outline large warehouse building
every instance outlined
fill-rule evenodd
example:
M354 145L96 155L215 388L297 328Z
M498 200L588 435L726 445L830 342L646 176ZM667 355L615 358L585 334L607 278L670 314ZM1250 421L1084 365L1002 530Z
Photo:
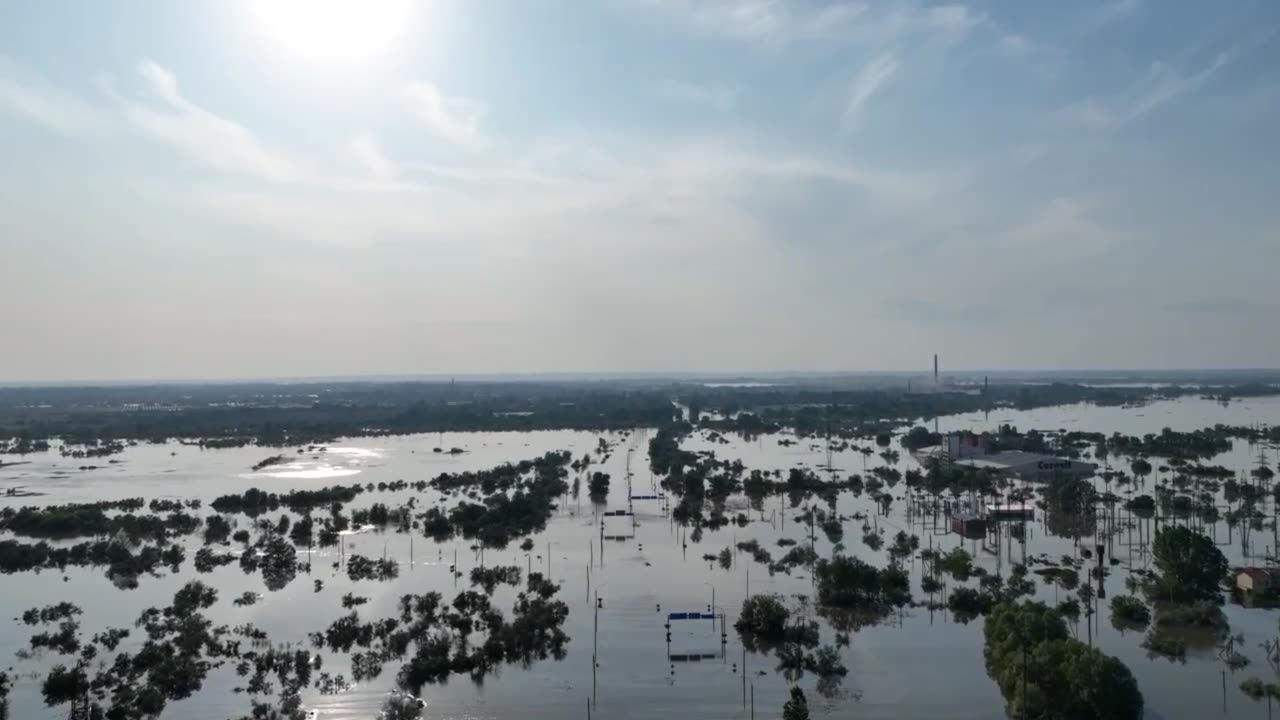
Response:
M950 433L944 437L942 445L921 448L912 453L923 466L935 458L950 463L957 463L978 468L983 468L1028 479L1044 479L1066 475L1080 477L1092 476L1098 468L1096 464L1049 455L1018 451L991 452L979 444L967 442L967 438L959 433Z

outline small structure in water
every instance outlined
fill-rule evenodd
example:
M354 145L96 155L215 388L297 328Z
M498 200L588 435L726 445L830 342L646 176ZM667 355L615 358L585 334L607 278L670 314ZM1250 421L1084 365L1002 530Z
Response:
M994 520L1016 520L1027 521L1034 520L1035 514L1035 506L1027 502L1009 503L992 502L985 504L986 516Z
M606 511L600 514L600 531L602 540L623 541L635 539L637 524L634 513L629 510L616 510ZM619 533L616 529L611 532L606 532L606 522L613 518L623 518L625 522L625 528L629 530L629 534ZM616 520L610 524L615 526L618 524Z
M976 512L968 511L959 511L951 514L950 519L951 531L963 537L974 539L980 539L986 537L987 519Z
M1276 576L1270 569L1255 567L1244 567L1239 570L1236 576L1236 582L1237 588L1246 593L1260 595L1270 593L1275 587Z

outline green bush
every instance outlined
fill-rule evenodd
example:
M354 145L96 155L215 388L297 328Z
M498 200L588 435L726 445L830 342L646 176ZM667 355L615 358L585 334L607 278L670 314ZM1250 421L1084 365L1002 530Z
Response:
M782 602L780 597L775 595L754 595L744 601L740 615L734 626L741 635L750 635L757 639L767 641L781 641L785 636L787 623L790 617L790 612Z
M1142 601L1135 597L1124 595L1120 595L1113 597L1110 605L1111 615L1113 623L1118 622L1140 627L1145 627L1151 622L1151 611Z
M1144 700L1129 669L1120 661L1069 637L1064 623L1057 611L1039 602L1000 603L993 609L984 626L984 659L988 673L997 683L1005 699L1010 716L1034 717L1043 720L1076 720L1081 717L1102 720L1136 720L1142 717Z

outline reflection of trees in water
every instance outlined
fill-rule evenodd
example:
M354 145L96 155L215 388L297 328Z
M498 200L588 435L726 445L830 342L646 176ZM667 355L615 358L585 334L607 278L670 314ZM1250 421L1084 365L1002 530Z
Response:
M786 644L776 649L776 655L778 659L778 665L776 669L789 683L795 683L803 676L805 664L805 651L799 644Z
M863 628L873 626L881 623L888 619L891 614L890 610L826 608L822 608L819 613L837 633L850 634Z
M1198 620L1206 624L1173 624L1169 622L1161 623L1161 613L1157 610L1157 622L1150 632L1152 636L1178 641L1189 651L1216 654L1219 648L1230 633L1230 626L1224 614L1218 608L1210 609L1205 608L1203 619ZM1177 622L1188 622L1179 618Z
M844 677L840 675L819 676L816 687L817 691L824 699L830 700L843 699L842 688Z
M783 605L779 596L755 595L744 602L742 612L735 626L743 644L744 651L755 653L773 653L777 660L776 671L792 684L799 682L807 670L818 677L821 693L827 698L834 697L839 693L840 679L848 673L837 647L829 645L819 647L820 635L818 622L800 616L793 616L792 611ZM840 612L832 624L839 635L862 625L850 612ZM804 612L807 603L802 603L798 612Z
M1186 663L1187 642L1181 637L1181 633L1161 628L1153 628L1146 636L1141 645L1146 651L1148 659L1164 658L1172 663L1176 662L1182 664Z
M1071 512L1050 510L1046 511L1045 526L1047 531L1050 535L1068 538L1075 540L1094 535L1097 530L1097 517L1091 508L1083 512Z
M776 653L779 663L776 669L788 682L794 684L803 678L805 672L809 671L817 676L819 684L819 692L826 697L831 697L838 693L843 678L848 672L842 661L839 651L835 647L827 645L819 648L813 653L806 653L803 645L790 643L777 648Z
M1077 540L1097 534L1099 526L1098 517L1099 510L1097 493L1089 482L1073 477L1054 477L1043 490L1045 505L1045 526L1048 534ZM1109 520L1114 512L1114 497L1112 503L1104 506L1102 511Z

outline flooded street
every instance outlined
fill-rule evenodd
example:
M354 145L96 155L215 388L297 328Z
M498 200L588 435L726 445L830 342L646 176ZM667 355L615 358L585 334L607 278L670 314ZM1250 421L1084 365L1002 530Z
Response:
M811 531L785 496L770 497L755 511L741 494L729 499L725 515L746 514L751 522L693 534L675 524L658 500L630 502L635 517L608 517L606 534L627 538L602 540L600 512L628 509L628 496L662 493L648 466L648 430L603 434L611 446L608 459L589 468L612 475L607 503L593 506L586 493L565 497L528 553L512 545L484 552L483 563L543 572L563 586L558 596L569 605L566 658L501 668L478 684L463 675L423 689L424 717L443 720L587 718L634 718L749 718L779 717L789 686L774 656L746 652L732 626L747 594L777 593L810 616L815 588L808 567L772 574L735 545L751 538L780 556L782 538L808 543ZM66 600L82 606L84 631L131 626L144 608L164 605L185 582L198 577L219 590L219 602L207 612L214 623L253 623L277 642L309 648L308 636L347 613L338 601L346 592L370 598L359 610L362 620L394 616L401 595L438 590L448 598L470 585L449 572L454 562L465 575L483 559L466 540L437 544L421 534L384 532L346 534L341 547L310 552L311 570L275 593L232 563L201 576L186 562L178 574L140 578L138 589L120 590L97 567L0 576L0 669L12 666L11 718L63 718L66 708L45 708L34 672L58 662L54 656L17 661L31 630L15 620L24 610ZM54 452L20 458L28 462L0 468L0 492L21 487L43 495L0 500L14 506L77 503L133 497L205 501L254 487L274 493L339 484L429 480L442 473L482 470L564 449L578 457L598 447L599 433L567 432L457 433L349 439L253 473L248 470L271 452L259 447L212 450L177 443L132 446L110 459L71 460ZM983 667L982 617L964 625L944 610L928 610L918 556L907 563L917 606L855 633L841 655L849 673L837 687L818 692L812 674L801 678L815 717L974 719L1002 716L1003 698ZM1139 632L1114 629L1104 600L1093 618L1081 618L1075 633L1129 665L1146 699L1146 717L1185 720L1213 717L1264 717L1266 710L1236 689L1245 676L1275 679L1260 643L1276 639L1279 611L1227 605L1224 609L1250 666L1232 673L1218 657L1218 648L1190 646L1185 663L1148 657ZM1002 424L1044 431L1070 430L1138 435L1211 426L1280 424L1280 397L1231 402L1185 399L1129 408L1080 405L940 417L938 430L993 430ZM835 509L841 516L865 516L874 529L918 535L921 548L967 548L978 566L1007 575L1012 564L1031 557L1076 557L1095 540L1055 536L1040 510L1025 530L1025 544L1006 531L995 543L948 534L943 518L911 512L910 489L897 482L886 514L865 494L841 493ZM686 439L682 448L742 462L749 472L812 468L825 475L828 457L823 441L780 434L744 439L701 431ZM334 695L306 689L303 704L326 720L373 718L394 684L397 665L389 662L380 677ZM200 693L166 708L163 718L218 719L247 715L249 698L232 691L244 681L226 666L211 674ZM1137 523L1117 507L1109 553L1120 562L1105 578L1106 598L1125 593L1126 570L1151 563ZM1276 547L1272 528L1254 532L1246 549L1240 532L1222 520L1205 527L1234 566L1260 563ZM398 580L352 582L341 564L351 554L393 559L401 566ZM431 488L363 493L348 508L401 504L416 495L420 511L444 500ZM882 567L890 556L863 543L863 520L844 521L844 552ZM886 463L852 448L831 453L832 472L841 479ZM1263 449L1238 440L1231 451L1204 462L1248 474ZM664 625L669 612L724 612L724 640L718 623L708 620L675 621L668 644ZM349 656L321 650L324 672L351 676ZM1034 575L1037 599L1052 603L1068 594ZM894 437L898 470L920 467ZM818 530L813 540L818 557L830 557L834 543ZM493 606L509 609L516 590L499 585ZM230 601L247 591L264 593L258 604L239 608ZM703 558L732 548L730 569ZM1156 471L1135 491L1149 493L1166 473ZM191 556L201 545L198 535L180 539ZM1275 499L1269 494L1260 508L1273 521ZM822 620L822 641L831 644L835 632ZM1127 471L1129 459L1112 456L1110 463ZM249 519L235 515L236 527L250 527ZM593 646L599 657L593 678Z

